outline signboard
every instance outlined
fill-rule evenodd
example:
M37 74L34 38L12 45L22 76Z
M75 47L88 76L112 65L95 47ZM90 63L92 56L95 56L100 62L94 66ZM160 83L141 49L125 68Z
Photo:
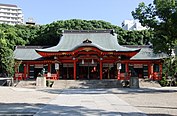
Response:
M113 63L103 63L103 67L110 67L110 68L114 66Z
M55 63L55 70L59 70L59 64L57 63Z
M134 68L143 68L143 65L141 64L134 64Z
M79 62L79 66L97 66L97 63L91 64L93 63L88 62L90 63L86 62L84 64L80 63Z
M63 67L74 67L74 64L66 63L65 64L64 62Z
M43 64L35 64L35 68L43 68Z
M117 69L121 69L122 67L121 68L121 63L117 63Z

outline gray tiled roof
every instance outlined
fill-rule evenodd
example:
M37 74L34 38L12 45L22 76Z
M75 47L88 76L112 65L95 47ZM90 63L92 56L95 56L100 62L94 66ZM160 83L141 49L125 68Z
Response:
M42 59L42 56L38 54L35 50L37 48L41 48L43 47L35 46L17 46L14 52L14 56L16 60L38 60Z
M89 44L86 45L88 45L96 47L101 50L104 51L116 51L120 52L135 51L140 49L130 48L124 47L119 45L117 39L117 35L113 33L112 34L112 30L99 31L95 31L91 30L93 31L64 31L60 41L56 46L45 49L36 49L36 51L51 52L67 51L71 51L83 45L83 41L87 40L87 39L93 43Z
M14 53L15 59L20 60L41 60L44 58L38 54L35 50L35 49L40 48L45 48L41 46L19 46L15 49ZM169 57L165 54L164 53L158 54L153 53L153 51L150 47L149 49L149 46L128 46L126 47L133 48L141 48L140 52L136 54L136 55L131 58L131 60L156 60L164 58L165 58Z
M114 31L110 30L99 30L83 31L85 30L79 31L75 30L73 31L65 30L63 33L63 35L60 40L60 41L57 46L47 48L43 46L21 46L23 47L18 46L15 50L14 53L15 59L20 60L40 60L45 59L35 51L51 52L68 51L72 51L80 47L90 46L95 47L103 51L112 51L123 52L140 51L136 55L131 58L131 60L155 60L165 58L167 57L167 55L162 53L161 54L157 54L153 53L153 50L147 46L123 46L119 45L117 39L117 35L112 32ZM82 43L86 40L91 41L87 43Z
M130 59L133 60L156 60L166 58L169 56L167 54L161 53L156 54L154 53L152 48L141 48L140 52L139 52L134 56Z

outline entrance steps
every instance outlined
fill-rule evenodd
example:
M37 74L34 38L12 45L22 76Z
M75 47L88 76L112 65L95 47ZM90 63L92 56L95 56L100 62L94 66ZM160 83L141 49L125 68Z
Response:
M162 86L156 81L147 80L143 79L139 79L139 84L140 88L152 88L150 87L160 88Z
M74 89L85 88L85 89L89 88L93 89L91 88L121 88L123 87L122 83L123 82L116 79L104 79L102 80L54 80L54 82L52 88L61 89ZM143 79L139 79L139 87L142 88L150 88L152 87L159 88L161 87L159 83L156 81L152 81ZM24 88L34 88L32 89L36 88L36 81L34 80L22 80L15 84L15 87Z
M116 79L108 79L110 80L106 79L108 80L55 80L53 85L52 88L63 89L78 89L76 88L82 89L86 89L91 88L89 89L96 88L118 88L122 87L122 86L121 82Z
M36 88L36 81L34 80L23 80L19 81L18 83L16 83L15 87L24 88Z

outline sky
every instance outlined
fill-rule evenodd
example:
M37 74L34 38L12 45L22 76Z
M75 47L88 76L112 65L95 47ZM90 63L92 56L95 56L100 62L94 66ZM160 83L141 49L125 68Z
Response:
M14 4L21 8L22 8L22 13L23 11L25 21L29 20L27 19L32 17L34 21L38 24L48 24L58 20L81 19L86 20L103 20L111 23L112 24L120 26L123 21L124 20L128 20L133 19L131 12L135 10L140 2L145 2L146 5L153 2L153 0L0 0L0 3L7 4Z

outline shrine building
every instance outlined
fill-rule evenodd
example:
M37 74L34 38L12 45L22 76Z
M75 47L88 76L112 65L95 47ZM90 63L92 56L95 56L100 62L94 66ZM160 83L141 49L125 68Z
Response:
M113 30L64 30L60 39L59 43L55 46L51 47L41 46L17 46L14 52L15 60L15 79L23 80L30 79L35 79L41 71L44 71L44 75L48 79L60 80L61 79L79 80L88 79L95 79L100 80L105 79L109 79L128 80L132 77L147 78L154 80L160 80L162 77L162 59L166 57L164 54L154 54L151 46L125 46L119 45L117 38L117 34L115 34Z

